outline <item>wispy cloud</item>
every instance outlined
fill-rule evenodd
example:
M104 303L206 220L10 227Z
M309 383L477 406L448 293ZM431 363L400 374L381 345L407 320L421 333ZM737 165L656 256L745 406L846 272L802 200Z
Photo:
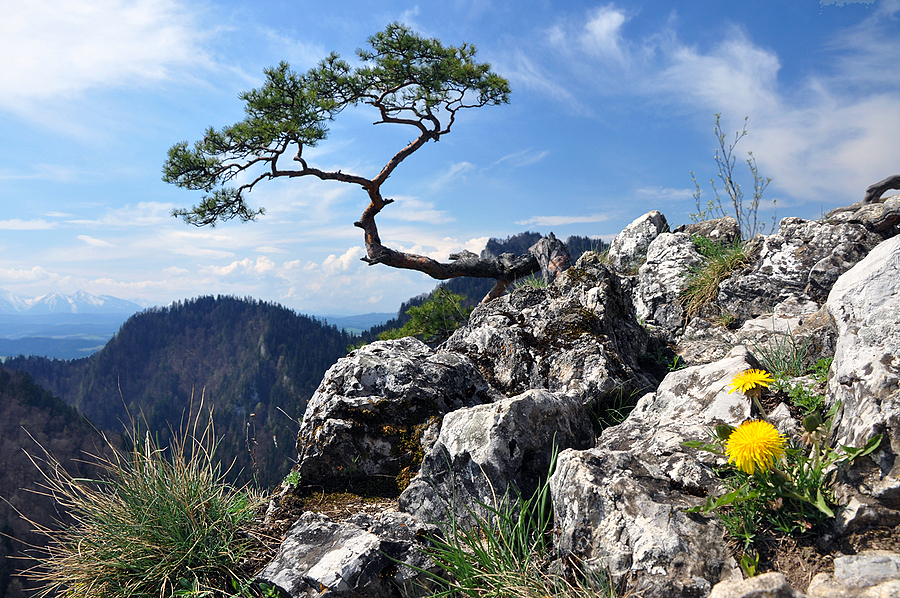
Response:
M445 188L458 178L464 175L465 173L475 169L475 165L469 162L464 161L450 165L444 172L431 182L430 187L434 190L439 190Z
M401 197L394 198L397 203L390 211L384 213L384 220L397 220L411 222L424 222L432 224L444 224L454 220L446 211L436 210L432 202L426 202L413 197Z
M692 189L683 189L656 187L644 187L635 190L635 194L638 198L657 201L678 201L691 198L696 190Z
M523 226L560 226L573 224L592 223L596 223L603 222L609 219L609 216L601 214L576 216L572 215L564 216L537 216L524 220L516 221L515 224Z
M494 162L494 166L503 164L515 167L525 167L539 162L549 155L549 151L535 151L529 149L506 155Z
M190 4L175 0L95 0L89 3L78 0L30 0L26 2L3 2L0 6L0 55L4 56L4 75L0 80L0 107L19 112L30 112L33 102L62 97L71 97L95 88L145 86L170 78L173 73L212 65L212 59L203 47L206 34L197 25L197 12Z
M542 52L511 50L518 68L511 70L512 78L580 113L584 105L600 105L609 96L636 98L632 111L651 105L656 113L660 104L675 106L683 113L709 116L721 112L724 132L738 130L745 116L750 116L750 134L738 153L752 150L764 175L774 178L770 193L785 192L799 200L856 201L867 185L896 170L896 157L900 151L900 79L895 66L900 62L900 44L896 43L896 14L900 9L899 0L884 0L868 18L821 42L820 53L836 57L804 75L789 87L779 80L783 61L775 50L760 45L739 25L724 26L721 39L708 47L681 41L674 17L656 31L637 36L629 34L628 22L637 18L613 3L565 20L545 30L538 46Z
M95 247L114 247L114 245L106 241L86 235L78 235L77 238L85 243L90 246Z
M27 220L15 219L9 220L0 220L0 230L44 230L54 228L55 224L42 219Z

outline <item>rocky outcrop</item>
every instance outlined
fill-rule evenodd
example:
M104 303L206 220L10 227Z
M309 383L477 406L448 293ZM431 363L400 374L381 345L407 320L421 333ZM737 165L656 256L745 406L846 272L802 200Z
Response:
M700 266L703 261L688 233L662 233L651 242L647 250L646 261L638 270L638 279L633 292L633 301L637 318L646 324L657 327L662 330L667 340L673 340L677 332L683 327L684 311L679 296L685 285L686 279L691 270Z
M429 522L448 521L452 516L462 522L470 522L473 517L490 518L493 510L502 510L516 507L516 497L530 498L547 475L555 452L567 448L587 448L593 445L593 431L583 405L575 398L557 395L544 390L531 390L519 396L489 404L459 410L445 415L437 442L426 453L420 472L400 497L400 509Z
M542 388L561 394L576 397L584 404L601 401L617 392L630 392L635 389L655 386L655 381L640 370L637 357L645 353L649 337L636 321L630 299L618 276L594 253L588 252L546 289L523 288L475 308L467 325L456 331L441 348L445 351L465 356L473 362L492 386L507 396L513 396L534 388Z
M529 495L547 473L555 445L562 449L549 482L555 520L554 551L560 566L574 560L595 571L608 571L617 585L646 598L766 597L827 598L894 595L900 579L878 573L897 566L900 556L890 553L837 556L834 569L816 577L808 588L790 586L782 573L767 573L744 581L718 519L684 511L724 491L715 470L724 458L683 446L683 441L703 440L717 423L738 424L755 414L746 398L727 391L734 374L758 365L755 357L787 340L807 346L810 361L834 354L827 390L828 401L843 403L834 427L834 441L860 447L877 433L886 436L879 449L836 474L843 508L823 543L874 526L900 526L900 236L900 196L817 222L787 218L776 234L751 240L748 265L721 284L718 303L736 316L730 328L697 317L686 323L675 305L684 273L698 262L690 234L728 239L735 231L725 222L667 233L664 216L655 211L635 221L617 240L610 264L588 253L544 289L525 288L478 306L467 324L436 350L410 339L370 345L342 359L327 373L304 418L299 443L303 481L339 479L348 468L364 477L415 477L400 498L401 513L357 517L339 524L308 512L294 527L277 558L261 575L295 596L399 596L415 581L417 568L432 570L418 543L432 521L485 515L478 503L502 507L504 496ZM584 410L624 395L641 396L628 418L593 438ZM668 373L659 385L647 368L646 349L669 342L692 367ZM769 412L770 419L787 434L798 433L796 416L783 404ZM399 561L387 568L385 553Z
M330 368L309 403L299 432L298 445L300 474L304 484L318 484L330 489L387 492L402 486L417 472L422 454L421 441L433 427L435 433L444 414L457 409L492 401L498 397L467 357L456 353L435 351L412 337L391 341L375 342L353 352Z
M704 503L706 496L723 490L710 466L716 462L712 455L684 448L680 443L690 440L705 440L709 429L720 423L736 425L750 416L750 404L743 396L727 393L732 376L754 365L745 348L739 347L721 362L689 368L669 374L656 392L643 397L624 423L605 430L594 448L584 451L567 450L560 454L558 466L550 480L560 550L583 559L590 566L607 569L617 583L634 582L643 597L705 596L716 582L741 576L722 538L723 530L715 519L687 515L684 509Z
M643 262L650 244L658 235L669 230L665 217L658 211L654 210L636 219L630 224L618 235L614 239L610 245L608 256L609 264L614 268L625 273L640 266Z
M720 284L718 302L721 307L741 320L751 319L772 312L778 305L790 300L796 303L823 303L836 279L861 259L882 240L881 236L869 231L862 224L842 223L833 224L821 221L809 221L796 218L785 218L781 222L778 232L762 239L758 253L751 252L751 262L746 270L735 274Z
M429 530L413 517L399 513L386 513L379 516L358 515L338 524L326 516L306 511L292 527L281 544L276 556L257 577L258 580L278 587L293 597L315 597L376 598L403 595L416 596L421 589L429 586L429 578L422 570L435 572L439 570L423 551L424 538Z
M841 401L842 410L835 424L835 438L838 443L853 446L864 446L875 434L885 434L880 449L847 472L844 478L855 491L846 490L846 494L855 495L861 502L900 512L900 316L900 237L894 237L880 245L837 282L828 298L827 307L837 324L839 334L828 395L832 401Z

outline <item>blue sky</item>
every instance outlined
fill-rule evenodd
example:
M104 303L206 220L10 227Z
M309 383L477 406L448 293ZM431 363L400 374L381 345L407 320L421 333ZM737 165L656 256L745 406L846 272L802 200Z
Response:
M169 216L172 209L195 204L197 195L161 182L161 166L172 143L197 140L208 126L219 128L243 118L239 92L261 85L263 69L285 59L302 72L334 50L350 60L369 36L395 20L448 44L475 43L479 58L511 81L511 103L463 113L448 136L421 149L397 170L382 191L396 200L377 219L385 245L442 259L464 248L479 252L487 239L529 230L610 238L651 208L661 210L673 226L690 221L694 207L692 170L710 198L709 179L715 175L713 126L716 112L731 136L748 116L748 136L738 144L738 173L748 175L740 159L752 150L762 175L772 178L759 214L771 220L771 199L778 199L778 217L818 218L829 209L861 200L865 187L900 169L900 0L829 2L825 0L646 2L447 0L443 2L239 2L200 0L0 0L0 142L0 289L27 296L79 290L157 304L204 294L231 294L275 301L306 313L341 314L396 310L402 300L433 288L435 282L422 274L363 264L362 232L353 226L367 203L358 187L302 180L276 181L256 188L249 198L268 212L256 222L197 229ZM372 125L377 115L361 107L338 115L329 139L307 154L320 166L371 176L409 139L409 132Z

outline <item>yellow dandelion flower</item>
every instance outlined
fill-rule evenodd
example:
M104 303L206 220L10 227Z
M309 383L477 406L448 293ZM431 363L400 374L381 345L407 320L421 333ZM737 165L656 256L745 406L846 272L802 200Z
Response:
M726 444L726 453L730 463L735 464L741 471L752 475L757 467L763 470L769 469L774 466L776 460L785 454L784 444L785 440L777 430L769 423L763 420L748 420L739 426L729 437Z
M767 388L774 380L768 373L763 370L755 369L749 369L735 376L731 381L729 393L740 392L745 394L759 388L756 392L760 392L763 387Z

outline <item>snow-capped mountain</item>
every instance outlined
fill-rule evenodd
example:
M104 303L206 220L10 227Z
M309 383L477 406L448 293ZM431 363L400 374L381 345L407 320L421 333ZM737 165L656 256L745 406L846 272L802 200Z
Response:
M10 292L0 290L0 314L39 315L64 313L79 314L132 314L144 308L139 304L107 295L96 296L82 291L67 295L60 293L53 293L34 298L26 298Z

